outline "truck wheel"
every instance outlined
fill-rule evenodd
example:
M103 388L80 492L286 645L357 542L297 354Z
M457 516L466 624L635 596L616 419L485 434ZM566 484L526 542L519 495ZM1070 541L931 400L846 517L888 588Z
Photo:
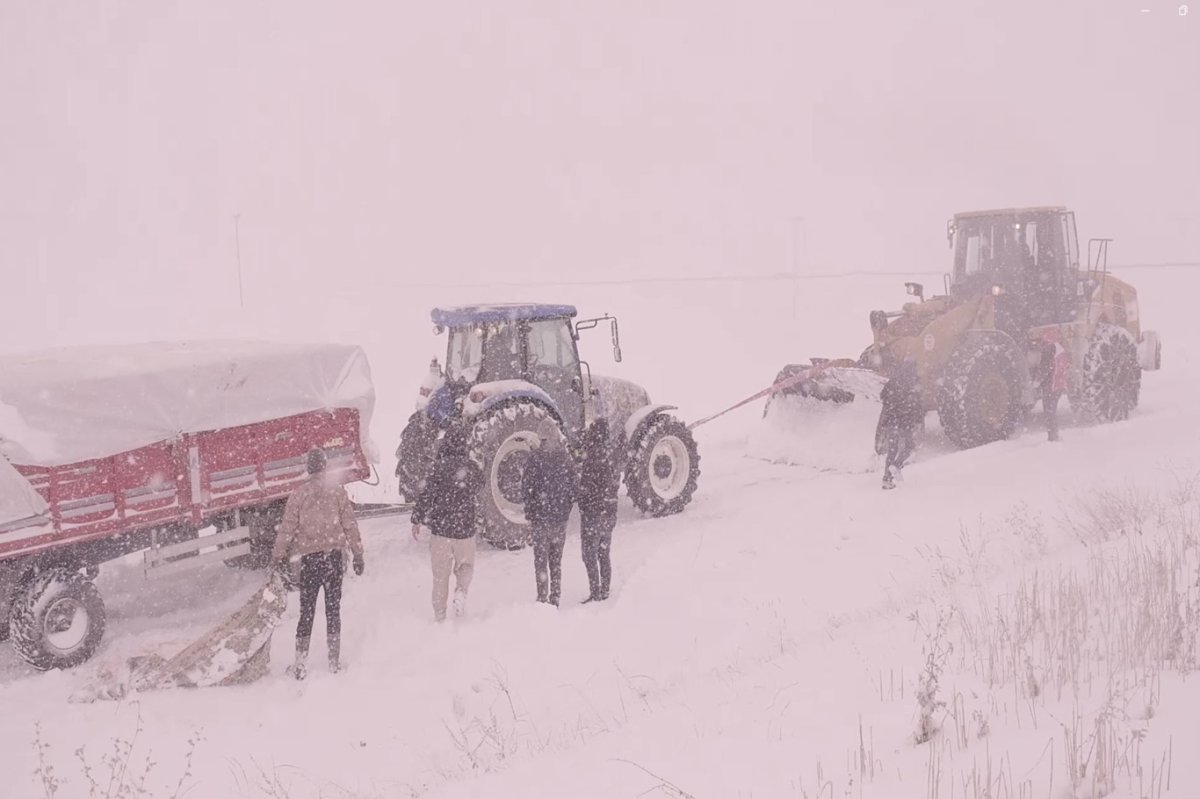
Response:
M1085 420L1105 422L1126 420L1139 401L1142 370L1138 357L1137 345L1131 334L1123 328L1102 322L1097 327L1083 360L1081 385L1076 409Z
M969 448L1008 438L1014 430L1023 412L1020 375L1010 348L998 343L985 341L964 346L953 354L946 368L938 397L938 412L942 427L950 441L960 448Z
M19 592L12 606L9 621L13 646L20 656L39 670L72 668L87 660L97 649L104 633L106 616L104 604L94 584L82 575L64 568L54 568L40 573Z
M653 516L663 516L679 512L690 502L697 488L700 458L694 438L683 423L670 415L660 415L648 423L637 440L625 472L625 482L628 494L638 509Z
M529 401L518 401L493 410L475 423L470 437L469 454L482 468L485 482L480 495L480 537L495 547L513 550L520 549L528 543L529 529L524 513L521 485L525 465L530 449L540 442L550 441L559 446L566 446L566 441L558 422L545 407Z
M399 483L399 494L405 502L414 502L419 494L434 462L438 437L438 427L426 413L419 411L411 416L403 432L396 453L398 461L396 471Z

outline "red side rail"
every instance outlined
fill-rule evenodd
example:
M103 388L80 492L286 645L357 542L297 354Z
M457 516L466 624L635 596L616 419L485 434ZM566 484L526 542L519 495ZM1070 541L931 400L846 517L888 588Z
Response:
M367 478L371 472L360 444L358 410L342 408L303 414L237 427L182 436L106 458L50 467L15 465L50 505L48 525L0 531L0 560L171 524L201 526L214 517L239 509L268 503L287 496L305 477L305 455L313 446L325 449L329 457L329 471L344 484Z

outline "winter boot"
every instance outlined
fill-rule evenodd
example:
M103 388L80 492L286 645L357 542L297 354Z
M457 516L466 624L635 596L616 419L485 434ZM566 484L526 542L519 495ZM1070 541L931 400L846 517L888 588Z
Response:
M462 618L466 612L466 605L467 597L466 592L459 588L454 591L452 607L453 607L453 613L456 618Z
M342 666L340 656L340 635L332 635L327 637L329 671L336 674L341 670Z
M895 488L895 483L892 475L890 469L884 474L882 481L882 490L890 490Z
M286 669L286 674L298 680L304 680L307 674L306 667L306 662L308 654L309 644L310 638L297 638L296 643L296 656L294 664Z

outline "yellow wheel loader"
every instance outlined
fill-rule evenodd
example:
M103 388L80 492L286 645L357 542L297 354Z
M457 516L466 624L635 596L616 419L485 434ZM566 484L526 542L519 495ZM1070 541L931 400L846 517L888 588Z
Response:
M915 298L896 311L873 310L868 317L874 341L857 360L814 359L812 365L787 365L777 379L765 413L770 419L773 405L797 396L847 405L878 396L878 387L905 358L915 360L926 411L937 411L945 435L956 447L967 448L1006 438L1045 394L1066 394L1076 415L1087 421L1117 421L1127 418L1138 403L1142 372L1160 368L1162 347L1156 333L1142 329L1136 289L1107 272L1108 239L1090 239L1086 260L1081 267L1074 213L1059 206L957 213L947 224L947 236L954 255L953 270L944 276L944 294L926 298L922 284L906 283L907 293Z

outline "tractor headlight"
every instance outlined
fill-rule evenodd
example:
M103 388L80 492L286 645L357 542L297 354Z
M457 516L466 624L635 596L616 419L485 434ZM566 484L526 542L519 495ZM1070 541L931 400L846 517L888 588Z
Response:
M469 400L476 405L482 402L486 399L486 393L480 390L472 390L469 395Z

